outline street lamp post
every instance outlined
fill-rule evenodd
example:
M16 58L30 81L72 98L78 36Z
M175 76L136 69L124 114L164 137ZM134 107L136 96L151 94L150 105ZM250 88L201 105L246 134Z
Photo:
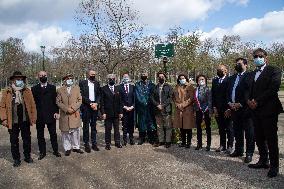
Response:
M43 57L42 66L43 71L45 71L45 67L44 56L45 50L45 46L40 46L42 53Z

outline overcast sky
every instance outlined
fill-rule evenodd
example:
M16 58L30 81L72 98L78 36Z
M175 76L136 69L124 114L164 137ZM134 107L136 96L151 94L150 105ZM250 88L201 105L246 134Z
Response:
M130 0L134 9L139 11L142 23L146 25L146 32L150 34L158 34L162 35L168 32L168 29L174 26L180 26L187 31L198 30L203 33L202 38L208 37L219 38L226 34L236 34L241 36L243 40L253 40L269 42L274 41L284 41L284 0L187 0ZM80 0L0 0L0 39L6 39L9 37L18 37L23 39L27 50L32 51L40 51L40 44L48 47L61 45L67 39L73 35L80 35L81 29L74 20L75 12Z

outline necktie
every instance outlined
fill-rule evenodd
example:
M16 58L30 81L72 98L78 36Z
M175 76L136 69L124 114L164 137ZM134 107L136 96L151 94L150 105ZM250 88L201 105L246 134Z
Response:
M128 85L125 85L125 92L128 93Z
M110 88L111 88L111 92L114 93L114 89L112 85Z
M256 70L258 72L262 72L261 67L257 67Z

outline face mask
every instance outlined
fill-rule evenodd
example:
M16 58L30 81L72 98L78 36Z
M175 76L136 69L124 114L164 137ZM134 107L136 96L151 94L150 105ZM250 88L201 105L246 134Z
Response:
M242 73L243 71L242 65L238 63L238 64L235 65L235 69L238 73Z
M179 81L181 85L184 85L186 83L186 79L180 79Z
M205 85L205 81L204 80L200 80L199 83L200 86L204 86Z
M217 72L217 76L221 78L224 77L224 74L222 70L218 69Z
M45 76L41 77L39 79L41 83L46 83L47 81L47 77Z
M95 76L89 76L89 80L91 81L95 81Z
M162 84L166 81L165 80L164 78L159 78L159 83Z
M65 81L67 82L66 83L68 87L72 86L74 84L73 79L69 79Z
M122 81L125 85L126 84L130 82L130 79L127 77L122 79L124 80Z
M147 79L147 76L141 76L141 80L144 81L148 80Z
M264 58L258 58L260 57L254 59L254 64L257 66L261 66L265 64L265 62Z
M15 86L18 87L19 87L23 88L24 86L25 85L23 80L16 80L15 82Z
M109 82L108 82L110 86L113 86L115 84L115 80L113 79L109 79Z

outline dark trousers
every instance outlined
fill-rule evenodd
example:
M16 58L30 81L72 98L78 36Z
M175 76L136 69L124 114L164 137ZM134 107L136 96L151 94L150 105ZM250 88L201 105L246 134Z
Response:
M37 134L38 144L40 153L45 154L46 154L46 144L44 135L45 123L36 121L38 122L36 124ZM56 121L54 121L54 122L46 124L50 135L50 139L52 147L54 152L58 152L57 134L56 131Z
M129 134L129 139L132 140L133 140L134 126L134 111L129 111L131 112L124 111L123 114L122 124L123 128L123 140L126 141L127 141L127 134Z
M12 129L9 129L8 131L10 135L11 150L12 156L14 160L20 160L19 143L19 134L21 131L21 136L23 141L24 157L26 158L30 158L31 148L31 140L30 123L28 122L23 122L21 123L12 125Z
M197 111L196 114L196 121L197 131L197 135L198 145L201 146L202 146L202 131L201 124L204 119L206 126L207 142L207 146L211 147L211 119L209 115L209 111L207 111L204 113L201 111Z
M270 165L270 166L274 168L278 168L279 166L279 154L278 141L278 137L277 133L278 129L277 125L278 119L278 115L274 115L276 116L267 117L255 116L253 118L255 135L256 143L259 151L260 157L260 161L267 161L268 159L268 155L269 153Z
M226 148L226 139L227 141L227 148L232 147L233 147L234 138L232 122L231 123L231 119L228 119L224 117L224 111L219 111L218 109L218 117L216 117L216 121L218 125L219 132L220 138L220 146L224 146L222 147Z
M244 151L244 134L245 132L246 146L246 155L248 155L252 156L254 152L255 147L254 136L254 131L253 122L251 118L244 118L241 116L237 116L233 118L233 124L235 140L236 141L235 146L235 152L238 153L242 154Z
M120 144L120 140L119 123L119 118L107 118L105 121L105 141L106 145L110 145L111 143L111 132L113 126L114 129L114 136L115 144Z
M98 111L95 111L90 108L86 108L83 112L83 116L82 114L83 120L83 141L85 145L88 145L89 143L89 128L91 128L91 139L92 145L96 145L97 143L96 137L97 133L96 127L96 123L98 115Z
M192 129L183 129L181 128L180 130L181 134L182 144L186 144L191 145L192 133Z

